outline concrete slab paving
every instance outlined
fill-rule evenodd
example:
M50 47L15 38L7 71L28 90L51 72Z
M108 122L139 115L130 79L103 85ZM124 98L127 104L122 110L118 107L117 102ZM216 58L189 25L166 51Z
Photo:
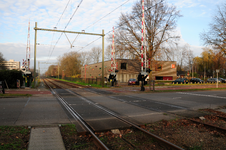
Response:
M113 128L126 128L131 126L110 115L91 104L85 101L82 98L71 93L65 93L67 92L61 89L57 89L59 90L56 90L59 95L63 97L66 102L85 120L90 126L94 131L98 131L109 130ZM84 131L77 130L79 133Z
M65 148L61 135L60 131L58 127L50 127L48 128L32 128L31 130L30 139L29 143L28 150L65 150Z
M0 101L0 125L15 125L15 124L23 109L25 105L29 99L29 98L25 97L27 98L1 98Z
M80 92L79 94L94 102L99 105L103 106L112 111L115 112L124 118L136 124L141 125L146 123L150 123L158 121L162 119L168 120L173 119L174 119L174 116L166 115L165 116L163 112L159 112L153 111L133 105L120 101L110 98L107 96L106 96L95 94L90 95L84 92L85 93ZM72 89L76 91L74 92L77 92L77 89Z
M28 125L30 126L45 125L64 124L71 123L71 122L59 103L56 98L52 95L48 95L42 96L44 95L40 95L38 96L34 96L30 98L29 102L27 102L22 111L15 124L18 125Z
M188 118L192 118L201 117L209 114L210 113L206 112L207 113L198 111L193 110L195 111L187 110L182 110L173 112L170 113L174 113L174 114Z
M222 105L226 105L226 103L225 99L216 98L207 96L199 96L190 94L175 92L171 93L161 93L161 95L157 93L154 94L150 93L136 95L142 98L153 100L161 102L166 103L177 105L184 107L185 107L191 110L195 110L205 108L211 108L213 109L218 107ZM208 93L214 94L215 93L211 91L205 92L207 91L201 93L208 95ZM197 93L195 92L188 92L191 93ZM224 91L220 91L223 93L224 93Z
M225 113L226 113L226 109L219 109L221 110L217 110L222 112Z

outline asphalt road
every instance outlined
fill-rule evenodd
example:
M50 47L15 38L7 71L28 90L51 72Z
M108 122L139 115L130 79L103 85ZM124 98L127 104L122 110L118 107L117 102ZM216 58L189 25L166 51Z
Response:
M220 91L211 91L189 92L179 92L157 93L133 93L133 92L124 94L123 92L119 94L98 94L98 90L94 93L81 89L74 89L73 90L81 95L97 104L109 109L114 112L135 123L140 124L150 123L164 119L172 119L176 116L172 114L185 114L189 116L195 115L193 110L197 110L201 108L215 108L221 106L226 105L226 90ZM48 125L52 125L72 123L72 118L65 111L54 96L50 94L40 94L31 97L17 98L0 98L0 125L29 125L33 126ZM95 124L95 120L99 121L102 119L113 121L110 119L103 114L92 108L89 103L82 102L81 100L75 101L76 99L71 98L68 97L69 104L79 111L80 111L83 116ZM165 114L169 113L169 115ZM202 114L195 114L200 115Z

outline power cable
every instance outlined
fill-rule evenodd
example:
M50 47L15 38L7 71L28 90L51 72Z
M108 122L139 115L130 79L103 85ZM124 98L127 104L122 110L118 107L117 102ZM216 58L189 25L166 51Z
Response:
M98 22L112 13L116 10L118 9L125 4L131 0L128 0L126 1L117 7L106 15L101 18L100 19L96 21L92 24L85 28L85 30L94 25ZM73 17L79 6L82 2L81 0L80 3L77 8L73 15L71 16ZM71 17L68 23L65 27L65 30L66 28L69 23L71 19ZM75 39L73 42L73 44L78 37L77 35ZM62 34L61 34L59 39L58 40L61 38ZM91 44L87 44L87 46L89 45ZM65 8L66 10L67 5ZM98 40L93 40L96 41ZM93 43L92 41L91 43ZM52 53L51 54L52 56Z
M65 31L70 22L74 16L80 6L83 1L84 0L81 0L73 14L69 20L66 26L65 25L64 31ZM63 34L63 32L62 32L55 45L54 46L52 51L49 57L49 60L55 48Z
M85 46L78 51L79 52L79 51L92 44L93 43L100 39L101 37L98 38L88 44ZM164 1L164 0L162 0L158 3L146 9L145 12L152 8L152 7L155 7L158 4ZM124 23L132 20L134 19L140 15L139 13L138 15L135 16L129 20L124 22ZM112 32L113 30L111 30L104 35L107 35ZM121 27L121 25L118 26L114 28L117 29ZM124 24L122 23L122 24ZM142 13L141 13L142 14Z
M116 10L118 9L125 4L131 0L128 0L126 1L117 7L106 15L96 21L95 22L84 29L85 30L94 25L98 22L112 13ZM74 44L75 41L78 37L78 35L73 42ZM95 39L94 41L96 41ZM99 38L98 37L98 39L99 39ZM90 44L89 43L89 45L90 45Z
M70 1L71 0L69 0L64 10L61 15L61 16L58 21L56 25L56 28L61 19L68 5Z
M98 20L96 21L92 24L85 28L85 30L92 26L104 18L112 13L119 8L125 4L129 1L131 0L128 0L122 4L110 12L109 13Z
M64 9L61 15L61 16L55 26L56 28L61 19L64 13L67 8L70 1L71 0L69 0ZM52 37L50 49L48 54L48 56L52 48L53 39L55 34L55 32L54 32Z

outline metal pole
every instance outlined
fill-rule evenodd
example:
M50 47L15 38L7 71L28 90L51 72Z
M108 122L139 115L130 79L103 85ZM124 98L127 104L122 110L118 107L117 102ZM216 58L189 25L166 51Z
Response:
M37 30L35 29L35 39L34 43L35 41L34 46L34 86L36 86L36 50L37 36ZM35 22L35 27L36 29L37 27L37 22Z
M194 75L193 72L194 74L193 69L193 61L192 63L192 78L194 78Z
M104 30L102 30L102 87L104 87Z
M59 78L59 61L58 63L58 80Z
M217 74L217 86L216 86L218 89L218 71Z
M38 64L39 74L39 78L37 79L40 79L40 62L38 60Z

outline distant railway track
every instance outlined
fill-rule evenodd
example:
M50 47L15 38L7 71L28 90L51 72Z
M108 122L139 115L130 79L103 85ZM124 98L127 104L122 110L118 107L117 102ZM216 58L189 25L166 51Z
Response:
M58 94L50 85L51 84L58 88L65 88L65 86L61 84L66 84L66 86L69 86L77 88L85 88L77 85L73 85L73 83L67 83L60 81L54 80L54 82L49 80L46 81L44 80L45 83L50 89L58 99L63 106L69 111L71 115L83 125L87 130L92 135L96 142L98 147L101 149L108 149L106 145L99 139L98 138L95 134L93 130L83 118L66 102L63 97ZM97 108L114 117L125 123L130 125L131 127L135 128L140 131L153 138L159 142L168 149L171 149L182 150L182 148L160 137L152 133L129 121L124 119L113 112L93 102L86 98L81 96L80 94L70 90L67 88L64 90L74 95L81 98L82 99L86 102ZM128 142L126 142L130 144L130 147L135 148L136 150L136 148L132 143ZM49 82L50 82L50 84L46 83Z

